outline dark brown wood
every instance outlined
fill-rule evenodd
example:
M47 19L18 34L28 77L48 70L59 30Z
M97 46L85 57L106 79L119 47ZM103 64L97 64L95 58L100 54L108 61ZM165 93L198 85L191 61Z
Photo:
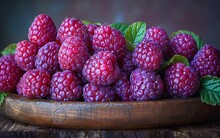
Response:
M167 127L150 129L126 130L85 130L67 129L63 129L31 125L19 122L3 116L0 116L0 138L35 138L90 138L88 137L95 138L147 138L145 137L154 138L156 137L161 138L172 138L176 137L187 138L193 137L194 138L215 138L219 137L220 129L220 118L217 118L217 120L213 120L210 122L205 122L191 125L171 127ZM0 114L1 112L3 110L0 110Z
M17 94L10 94L5 100L3 106L4 114L9 117L22 122L43 126L62 128L90 129L132 129L147 128L167 126L171 126L189 124L205 121L215 118L220 112L220 109L217 105L216 107L207 105L202 103L199 98L179 99L170 99L153 101L139 102L119 102L97 103L75 102L59 102L47 100L37 99L30 99L16 95Z

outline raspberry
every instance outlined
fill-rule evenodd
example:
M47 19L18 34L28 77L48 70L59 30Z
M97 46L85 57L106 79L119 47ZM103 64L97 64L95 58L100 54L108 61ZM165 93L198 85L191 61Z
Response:
M69 37L63 42L60 48L58 55L58 59L61 69L66 70L78 71L78 72L82 71L83 65L84 65L86 61L89 57L88 49L83 40L78 37Z
M87 84L83 87L83 93L84 101L87 102L106 102L115 101L117 98L116 93L113 87L111 86L99 86L89 83Z
M114 87L117 94L118 95L120 100L123 101L133 101L135 100L133 96L132 95L132 91L130 89L130 83L126 74L127 73L122 72L120 75L119 79L115 82Z
M113 54L108 51L100 51L92 56L89 60L87 60L82 72L83 76L91 83L97 85L109 85L115 82L119 76L120 72L119 65L118 67L117 60L114 54Z
M31 43L36 44L34 45L42 46L47 43L51 41L55 41L56 40L57 30L56 32L56 27L53 21L50 16L49 16L45 14L41 14L36 17L29 28L28 37Z
M147 30L144 38L143 41L152 41L157 45L159 45L162 50L163 55L165 59L168 59L172 57L173 55L174 54L170 45L170 42L169 37L167 33L163 28L159 27L154 27L154 26L148 29Z
M81 38L88 47L91 44L90 39L89 33L87 28L80 20L73 18L68 18L64 20L61 24L58 30L58 36L60 40L61 44L62 43L66 40L65 39L72 36Z
M175 54L183 55L183 56L187 57L188 60L191 61L197 52L198 50L196 42L192 36L188 34L179 34L177 35L171 39L171 45L173 49Z
M12 92L16 90L16 86L19 81L21 76L23 75L23 71L18 67L14 60L14 56L12 55L5 55L0 58L0 92Z
M90 38L92 38L94 34L94 31L99 27L101 26L97 24L89 24L85 26L89 29L88 30L90 35Z
M125 56L126 45L126 41L121 32L107 25L105 25L98 28L94 31L93 42L93 49L96 51L106 51L106 50L110 51L119 59L123 58L124 54Z
M215 76L219 76L220 78L220 56L219 51L212 46L207 44L203 47L203 48L199 50L199 52L195 55L194 59L191 62L191 66L200 78L207 75Z
M132 52L128 51L124 57L120 60L119 61L119 65L123 72L125 72L129 77L131 73L131 72L136 69L136 67L133 62L132 59Z
M26 72L21 78L17 86L17 90L18 94L24 96L32 98L44 98L48 96L49 95L50 83L50 76L48 72L42 69L34 69Z
M184 98L189 97L195 95L199 88L199 79L195 72L194 72L192 68L186 66L182 63L176 63L172 65L165 70L165 76L164 76L166 88L170 95L175 98Z
M133 97L138 101L152 100L159 99L163 96L163 94L164 84L160 76L153 71L148 71L140 69L142 68L138 68L132 72L130 78L131 85L130 88L132 92Z
M163 55L161 50L160 47L153 42L151 40L150 42L142 41L142 42L138 44L133 53L133 57L132 59L134 64L140 68L150 71L151 70L155 70L159 69L162 63L163 59Z
M89 24L85 26L87 27L89 32L90 38L91 44L92 42L93 36L94 35L94 31L99 27L100 27L100 25L94 24ZM92 44L88 47L88 48L91 55L94 53L94 48L93 50Z
M75 101L80 99L82 95L82 87L78 84L80 84L80 82L77 77L72 71L66 70L62 72L56 72L53 76L51 82L50 95L51 99L59 101Z
M3 59L6 60L11 60L15 62L15 59L14 54L10 54L6 55L3 55L0 59L3 60Z
M27 71L31 69L34 69L35 67L35 59L38 51L38 47L26 40L24 40L19 42L18 42L16 47L15 54L15 60L18 65L22 70Z
M57 71L61 70L59 66L58 59L58 53L60 46L61 45L59 45L55 42L50 42L44 45L44 46L40 48L36 57L35 66L40 69L43 69L47 71L52 75L53 74Z

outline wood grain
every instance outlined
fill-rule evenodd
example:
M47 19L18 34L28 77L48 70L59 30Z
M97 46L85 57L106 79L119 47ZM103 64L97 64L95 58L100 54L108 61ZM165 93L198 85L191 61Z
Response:
M16 95L17 94L10 94L6 99L3 105L3 110L5 115L14 119L25 123L51 127L64 128L87 129L131 129L148 128L166 126L182 125L205 121L215 118L220 112L220 108L218 107L211 106L201 103L200 98L178 99L170 99L153 101L139 102L119 102L97 103L75 102L59 102L47 100L34 99L30 99Z
M138 138L144 138L148 137L152 138L180 138L178 137L185 138L215 138L219 137L220 131L220 118L217 120L213 120L210 122L201 123L192 125L181 126L171 127L166 127L150 129L127 130L85 130L67 129L63 129L46 127L31 125L19 122L3 116L0 116L0 138L35 138L91 138Z

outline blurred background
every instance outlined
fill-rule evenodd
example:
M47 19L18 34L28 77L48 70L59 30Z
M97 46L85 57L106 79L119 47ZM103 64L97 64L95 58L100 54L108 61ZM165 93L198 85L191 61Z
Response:
M190 30L200 35L206 43L212 44L220 50L220 26L220 1L218 0L154 0L83 0L49 0L45 1L35 0L21 0L17 1L7 0L0 0L0 7L1 17L0 26L1 30L0 37L0 51L9 44L14 42L16 43L27 38L28 29L34 19L34 17L41 13L45 13L52 17L57 27L57 29L65 17L75 17L75 18L88 20L94 22L108 23L110 24L114 22L126 22L131 23L137 21L144 21L147 23L147 27L154 26L161 26L170 34L175 31L181 29L185 29Z

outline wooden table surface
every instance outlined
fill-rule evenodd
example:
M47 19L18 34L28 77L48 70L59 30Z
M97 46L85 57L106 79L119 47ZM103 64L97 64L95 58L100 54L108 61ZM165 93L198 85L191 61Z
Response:
M51 138L58 138L62 137L66 138L71 137L69 138L80 137L85 138L89 137L102 138L112 138L117 137L115 138L129 137L133 138L146 137L160 137L158 138L165 137L171 138L174 137L181 137L185 138L190 137L197 137L201 138L202 137L207 138L211 137L215 138L220 137L220 117L217 118L208 122L204 122L202 123L184 126L169 127L161 128L146 129L132 130L82 130L66 129L50 128L44 127L25 124L11 119L1 114L1 108L0 111L0 138L12 138L21 137L30 138L40 137Z

